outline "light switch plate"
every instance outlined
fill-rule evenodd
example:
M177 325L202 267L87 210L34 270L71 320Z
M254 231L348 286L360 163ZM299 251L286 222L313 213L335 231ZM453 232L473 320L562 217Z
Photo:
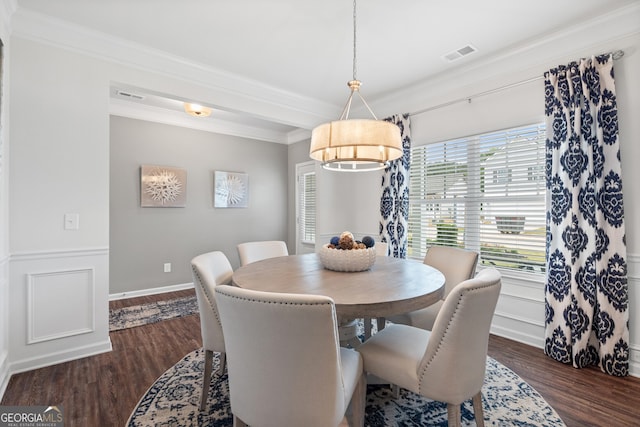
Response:
M64 229L67 230L78 230L79 228L79 214L75 213L67 213L64 217Z

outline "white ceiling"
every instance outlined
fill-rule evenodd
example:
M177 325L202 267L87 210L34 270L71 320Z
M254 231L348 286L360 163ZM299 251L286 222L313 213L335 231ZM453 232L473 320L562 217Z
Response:
M18 8L49 16L147 48L164 52L188 62L227 75L332 106L338 116L348 95L347 81L352 78L353 36L353 3L348 0L297 1L293 0L54 0L17 0ZM419 0L360 0L357 6L357 76L363 83L361 92L369 102L452 70L471 66L475 62L489 60L494 56L521 49L579 22L595 19L639 0L482 0L433 1ZM451 63L443 56L471 44L478 51ZM295 130L291 123L270 124L254 118L250 125L270 127L275 132ZM165 94L148 94L147 102L163 108L181 108L168 106Z

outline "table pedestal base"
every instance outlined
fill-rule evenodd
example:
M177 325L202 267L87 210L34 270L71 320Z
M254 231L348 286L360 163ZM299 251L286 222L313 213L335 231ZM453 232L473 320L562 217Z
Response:
M344 319L339 322L338 330L339 338L341 346L346 347L350 347L356 349L362 344L358 336L357 331L357 319Z

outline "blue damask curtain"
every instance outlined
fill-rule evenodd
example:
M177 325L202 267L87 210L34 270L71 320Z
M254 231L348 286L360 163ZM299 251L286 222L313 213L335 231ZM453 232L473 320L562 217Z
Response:
M397 124L400 128L403 147L403 156L392 162L384 171L381 181L381 192L379 234L382 242L387 242L389 255L398 258L406 258L408 242L407 237L407 226L409 211L409 173L411 153L410 120L408 114L394 115L384 120Z
M545 108L547 135L546 148L547 200L547 273L545 293L546 324L545 353L555 359L578 368L597 364L603 372L617 376L627 376L629 367L628 294L625 235L616 96L614 83L613 60L609 54L560 66L545 73Z

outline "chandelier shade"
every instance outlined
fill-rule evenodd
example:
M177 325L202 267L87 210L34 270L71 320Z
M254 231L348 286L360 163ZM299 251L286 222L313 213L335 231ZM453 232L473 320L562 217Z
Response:
M366 171L384 169L390 161L398 159L403 153L399 127L392 123L380 120L364 119L347 119L334 121L322 124L313 129L311 138L310 157L315 160L322 162L324 168L329 170L350 171Z

